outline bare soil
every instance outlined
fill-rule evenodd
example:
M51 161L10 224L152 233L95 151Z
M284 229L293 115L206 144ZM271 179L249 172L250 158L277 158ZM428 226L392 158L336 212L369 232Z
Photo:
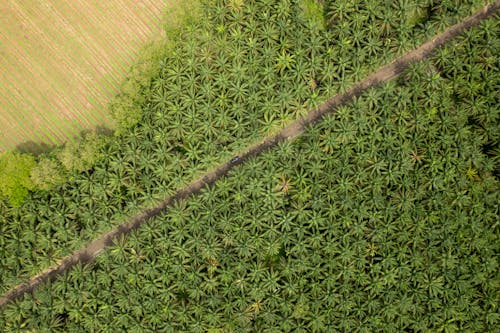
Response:
M85 264L94 260L97 255L107 247L112 245L114 240L126 235L131 231L137 228L150 219L162 213L175 201L181 200L198 193L203 187L213 184L237 165L242 164L248 159L257 155L263 151L273 147L281 141L290 140L303 133L308 126L316 122L328 113L334 112L338 107L350 101L368 89L393 79L403 72L410 63L422 60L437 48L459 35L463 31L477 25L483 20L492 16L500 7L500 0L488 5L463 21L449 28L445 31L437 35L433 39L382 67L355 85L346 92L335 96L317 108L311 111L303 118L295 121L282 129L276 134L265 138L259 143L247 148L246 152L240 156L222 164L180 190L154 208L148 209L133 217L127 222L113 229L87 245L61 260L59 264L40 273L30 279L27 283L16 286L0 298L0 308L4 307L7 303L21 297L26 293L31 292L42 283L55 280L58 275L70 269L77 264Z

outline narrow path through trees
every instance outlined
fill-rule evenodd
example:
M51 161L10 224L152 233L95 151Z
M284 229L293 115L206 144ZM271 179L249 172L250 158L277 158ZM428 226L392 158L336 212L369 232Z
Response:
M127 222L115 228L93 241L83 248L64 258L55 266L46 270L31 278L27 283L16 286L0 298L0 308L4 307L7 303L21 297L27 292L31 292L39 285L47 281L53 281L60 274L80 263L84 264L92 261L102 251L107 247L113 244L113 240L126 235L131 231L139 227L149 219L162 213L175 201L184 199L199 192L204 187L214 183L234 167L285 140L290 140L301 134L310 125L318 121L326 114L334 111L340 106L350 101L368 89L382 84L396 77L404 71L410 63L422 60L434 50L454 38L465 30L477 25L482 21L492 16L500 7L500 0L486 6L468 18L442 32L426 43L389 63L356 84L345 93L335 95L326 102L308 113L305 117L295 121L283 128L274 135L264 138L261 142L247 148L245 153L222 164L202 176L177 192L154 208L148 209L133 217Z

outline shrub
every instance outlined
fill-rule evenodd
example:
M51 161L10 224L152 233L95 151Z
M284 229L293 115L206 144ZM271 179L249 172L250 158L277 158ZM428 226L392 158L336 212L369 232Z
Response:
M8 197L11 204L16 207L20 207L28 193L28 191L33 189L34 185L30 177L30 173L36 164L34 157L32 155L15 152L7 152L0 155L0 192L3 196Z
M63 167L59 161L47 157L40 160L36 166L32 170L31 175L31 179L34 185L37 189L44 190L50 190L55 186L63 183L66 179L65 173Z
M88 170L93 167L102 156L102 149L106 142L105 137L92 132L88 132L82 140L77 140L69 141L58 154L59 159L65 169L71 172L76 171L82 172Z

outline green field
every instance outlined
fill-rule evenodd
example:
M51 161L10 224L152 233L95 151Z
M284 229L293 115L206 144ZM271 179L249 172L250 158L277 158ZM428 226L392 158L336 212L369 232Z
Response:
M120 85L137 56L139 49L161 35L162 15L170 1L144 1L122 0L102 1L20 0L8 0L0 2L0 151L14 149L20 145L23 150L38 152L79 135L81 131L104 127L112 128L113 124L106 107L110 100L119 90Z
M499 275L498 265L499 139L500 27L497 14L436 50L428 60L412 64L398 79L366 90L361 96L340 107L302 135L244 162L197 196L183 200L161 212L149 210L204 173L224 163L294 121L408 51L436 38L437 33L464 19L485 4L481 1L460 1L436 4L432 1L373 2L317 1L227 1L203 1L197 16L178 31L170 31L171 45L139 97L142 119L119 136L106 141L99 153L99 160L85 171L69 173L68 180L48 191L32 190L20 207L12 207L8 200L0 200L0 289L3 293L57 263L65 256L135 215L152 216L147 223L103 252L93 263L64 273L53 283L46 283L0 310L0 331L103 332L375 332L493 332L498 325Z

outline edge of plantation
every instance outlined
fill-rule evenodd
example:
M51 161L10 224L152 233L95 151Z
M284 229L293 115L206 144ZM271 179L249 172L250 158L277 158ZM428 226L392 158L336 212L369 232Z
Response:
M4 307L7 303L21 297L27 292L31 292L42 283L55 280L58 275L78 264L84 264L92 261L99 253L112 244L115 239L125 236L131 231L138 228L149 219L163 213L173 202L184 199L199 192L204 187L212 184L225 175L236 166L283 141L292 139L303 133L306 128L320 120L323 116L334 111L340 106L360 95L369 88L378 86L396 77L404 71L410 63L422 60L429 55L437 48L456 37L465 30L477 25L494 14L500 7L500 0L494 3L487 5L461 22L452 26L417 48L396 59L360 81L344 93L337 94L316 108L308 112L306 116L292 122L276 132L245 148L239 155L207 172L153 208L147 209L89 243L84 247L75 251L70 255L58 261L57 265L47 269L29 279L26 283L18 285L0 297L0 309Z

